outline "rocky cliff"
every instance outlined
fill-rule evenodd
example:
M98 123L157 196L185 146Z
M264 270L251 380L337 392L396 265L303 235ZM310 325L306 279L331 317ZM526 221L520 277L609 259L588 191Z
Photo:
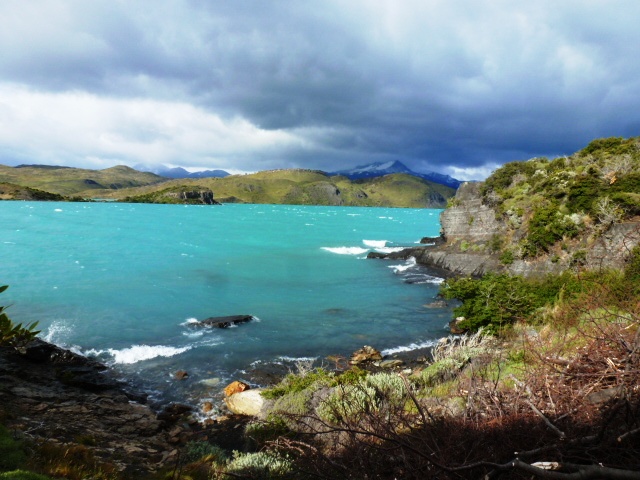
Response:
M558 273L570 268L622 268L631 250L640 243L640 221L635 217L613 223L604 228L590 228L573 238L565 238L547 252L531 257L522 256L522 246L528 234L526 214L520 217L509 211L500 213L497 209L487 205L482 193L482 183L464 183L458 190L449 207L442 212L440 219L442 236L445 241L441 245L415 247L388 255L388 258L402 258L415 257L418 263L438 270L445 275L480 276L489 272L502 272L531 277L539 277L549 273Z

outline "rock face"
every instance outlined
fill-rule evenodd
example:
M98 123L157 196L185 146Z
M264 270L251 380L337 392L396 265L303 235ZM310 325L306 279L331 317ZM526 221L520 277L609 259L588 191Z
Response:
M165 196L176 198L183 201L185 203L194 204L217 205L221 204L215 200L213 192L210 190L191 190L193 191L170 192L165 194Z
M478 241L489 241L494 235L503 233L505 226L502 222L497 221L495 211L482 203L480 192L480 184L467 182L461 185L456 193L454 205L444 210L441 215L440 220L443 232L447 242L459 240Z
M0 412L9 428L18 432L28 431L32 438L44 440L62 446L72 444L82 438L94 445L92 449L98 458L113 464L130 478L155 470L158 463L176 456L175 443L186 439L187 433L180 427L161 420L149 407L138 402L144 400L144 396L128 391L124 384L115 380L105 366L81 356L36 339L28 346L23 355L9 347L0 347Z
M418 263L431 268L437 274L444 277L456 275L477 277L489 272L504 272L527 277L541 277L549 273L559 273L571 266L578 249L583 252L582 265L589 268L611 267L616 268L623 267L628 254L634 246L640 244L640 222L630 222L615 224L607 231L594 239L585 239L580 246L563 253L564 257L560 260L551 255L544 255L531 259L515 259L509 264L504 264L500 258L500 254L491 250L490 245L494 238L511 244L512 248L519 241L523 232L509 225L507 220L497 219L495 210L482 203L480 188L481 184L473 183L465 183L460 186L450 207L443 211L440 218L444 242L424 240L427 246L421 247L414 247L386 255L373 252L367 257L377 258L406 259L413 256Z

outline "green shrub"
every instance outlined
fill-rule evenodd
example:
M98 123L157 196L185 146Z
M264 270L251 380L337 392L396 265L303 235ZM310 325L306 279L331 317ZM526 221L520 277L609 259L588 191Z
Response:
M194 462L200 460L205 457L207 457L213 461L222 462L227 459L227 455L224 450L218 446L205 441L191 441L186 444L183 458L186 463Z
M20 443L13 439L9 431L5 427L0 425L0 470L13 470L22 467L26 460L26 455Z
M286 478L290 472L292 467L292 463L290 459L279 455L273 452L241 453L234 450L232 460L227 464L226 471L233 474L242 476L242 478L263 479L273 479Z
M503 251L499 258L500 262L505 265L510 265L514 263L515 258L514 254L512 250L507 250Z
M6 307L0 305L0 346L8 346L19 347L24 345L34 339L40 332L35 330L37 326L38 322L31 323L23 327L22 324L14 324L4 312ZM0 286L0 293L4 292L9 287L5 285L6 286Z
M318 368L305 374L289 374L278 384L271 388L267 389L262 392L262 397L269 399L276 399L290 393L300 392L315 384L323 384L331 386L336 384L335 375L321 368Z
M0 473L0 480L51 480L51 478L49 477L31 472L20 470L15 470L10 472Z
M529 228L528 233L524 247L524 252L526 256L534 257L540 254L548 251L550 247L560 240L566 237L571 238L575 236L579 233L579 227L570 216L563 215L559 210L559 204L552 202L536 209L529 223Z

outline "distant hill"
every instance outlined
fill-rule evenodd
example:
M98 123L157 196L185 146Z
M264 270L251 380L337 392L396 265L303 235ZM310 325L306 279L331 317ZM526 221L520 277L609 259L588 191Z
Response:
M167 194L177 189L184 190L196 188L207 188L214 192L216 200L225 203L301 204L308 205L364 206L382 206L424 208L440 208L445 206L448 198L454 195L455 189L406 174L394 174L367 179L351 180L344 176L330 176L322 171L295 169L265 171L247 175L234 175L223 178L185 179L175 180L156 186L144 187L117 192L111 192L110 196L122 198L122 194L126 193L129 201L163 202Z
M0 181L42 190L61 195L78 195L88 197L93 197L92 191L105 190L112 190L157 184L167 181L167 179L151 173L138 171L126 166L117 166L101 170L82 169L67 167L43 165L22 165L15 167L0 165Z
M173 168L162 165L156 167L152 167L139 164L134 167L136 169L143 172L150 172L160 176L173 179L190 178L223 178L231 174L223 170L215 169L217 170L206 170L194 172L190 172L181 167L173 167Z
M448 175L441 174L436 172L419 173L411 170L405 165L399 161L390 161L386 162L376 162L369 164L356 167L352 169L330 172L329 175L343 175L353 180L365 178L373 178L395 173L402 173L412 175L428 181L438 183L456 189L460 186L463 182Z
M42 201L64 201L68 199L61 195L48 192L28 187L2 182L0 185L0 200L19 200Z
M456 191L452 188L405 173L396 173L352 180L345 175L330 175L318 170L291 169L265 171L246 175L228 175L224 177L186 178L170 179L148 172L141 172L126 166L118 166L102 170L93 170L54 166L26 165L11 167L0 165L0 181L62 195L86 198L105 198L138 202L161 203L172 202L184 192L213 192L215 200L225 203L247 203L402 207L429 208L442 208Z

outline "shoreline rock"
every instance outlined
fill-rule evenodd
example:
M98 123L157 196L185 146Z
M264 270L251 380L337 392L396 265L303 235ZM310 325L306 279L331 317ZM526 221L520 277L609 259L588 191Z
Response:
M104 463L114 465L116 469L130 478L156 471L161 464L177 457L176 443L190 439L193 434L181 426L179 433L175 428L182 415L164 419L145 404L146 396L115 378L112 371L100 363L43 341L37 338L20 353L11 347L0 347L0 410L4 424L29 439L63 446L81 443L88 448Z
M196 323L190 325L197 326L203 326L217 328L228 328L232 326L241 324L249 322L255 318L251 315L233 315L229 316L210 317Z

